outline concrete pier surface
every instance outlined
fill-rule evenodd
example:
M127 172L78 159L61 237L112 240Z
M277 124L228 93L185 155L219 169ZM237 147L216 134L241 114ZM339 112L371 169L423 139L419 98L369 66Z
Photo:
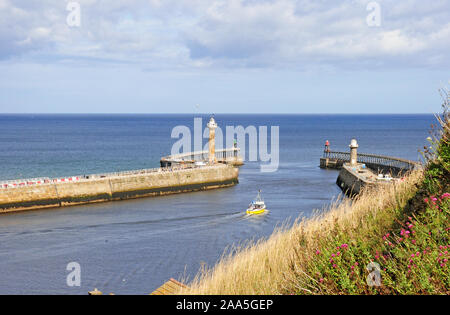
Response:
M365 187L388 184L399 180L398 178L394 178L388 175L380 177L374 172L363 164L351 165L348 163L343 165L339 173L336 183L342 190L346 195L353 196L359 194L362 190Z
M238 183L239 169L231 165L219 164L214 165L182 167L178 168L160 168L109 174L93 175L86 176L74 181L56 181L52 180L38 184L4 188L0 189L0 213L46 208L51 208L82 204L138 198L211 189L232 186Z
M414 170L421 168L421 164L417 162L394 157L370 154L358 154L357 150L359 146L356 139L352 139L349 147L351 152L338 152L330 150L330 144L327 139L323 156L320 159L320 167L324 168L339 169L340 171L336 183L342 190L346 194L350 196L356 195L360 193L364 187L371 186L388 184L397 181L402 176Z
M179 154L162 157L160 161L161 167L169 167L179 165L194 165L198 163L203 163L206 161L208 161L210 156L215 156L213 163L217 163L228 164L236 166L240 166L244 165L243 160L239 153L241 149L234 147L233 148L216 150L214 152L208 151L203 151L183 153Z

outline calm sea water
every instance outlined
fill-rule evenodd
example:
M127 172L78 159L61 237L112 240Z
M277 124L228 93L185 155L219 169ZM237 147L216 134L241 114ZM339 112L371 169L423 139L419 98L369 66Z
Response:
M350 138L358 138L360 152L384 154L415 160L419 159L418 150L425 144L430 124L434 122L433 115L215 115L219 125L266 126L280 126L280 167L276 173L260 173L259 162L247 162L240 170L240 183L232 188L118 202L0 215L0 294L66 293L71 294L84 294L96 287L104 292L148 294L171 277L194 276L201 264L212 265L218 260L226 247L270 235L275 228L287 220L310 215L314 209L321 209L341 193L335 183L337 171L319 169L318 165L325 140L330 140L332 150L347 150ZM0 180L46 176L52 177L157 167L161 156L169 154L175 139L171 139L171 129L178 125L193 126L194 115L0 115ZM247 217L243 212L259 188L262 192L270 212L265 216ZM81 287L68 287L66 283L66 267L69 262L78 262L81 266ZM205 125L208 117L203 115Z

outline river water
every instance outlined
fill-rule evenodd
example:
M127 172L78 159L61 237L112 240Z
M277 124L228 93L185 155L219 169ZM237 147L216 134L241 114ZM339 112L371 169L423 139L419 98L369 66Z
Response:
M259 162L248 162L240 169L239 184L233 187L209 191L47 210L41 210L0 215L0 294L85 294L94 288L119 294L143 294L150 293L169 278L193 277L202 264L213 265L219 258L226 247L269 236L275 228L300 216L308 216L316 209L322 209L341 193L335 183L338 173L332 170L322 170L318 166L325 139L330 141L332 150L347 151L350 138L358 138L359 152L389 155L415 160L419 159L418 149L425 145L430 125L434 120L433 115L215 115L219 126L276 126L280 128L280 164L277 172L261 173ZM169 154L175 139L170 138L172 129L180 124L193 128L194 115L0 115L0 180L46 176L54 177L157 167L161 156ZM250 217L243 212L260 188L270 211L266 215ZM81 286L69 287L66 282L67 266L71 262L77 262L81 268ZM209 116L195 115L203 118L204 128Z

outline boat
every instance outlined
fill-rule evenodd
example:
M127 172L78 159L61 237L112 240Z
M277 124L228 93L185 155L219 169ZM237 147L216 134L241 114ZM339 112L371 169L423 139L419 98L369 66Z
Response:
M247 210L246 209L246 213L250 215L261 214L265 212L266 210L266 206L264 201L261 196L261 190L259 190L257 195L255 199L250 204Z

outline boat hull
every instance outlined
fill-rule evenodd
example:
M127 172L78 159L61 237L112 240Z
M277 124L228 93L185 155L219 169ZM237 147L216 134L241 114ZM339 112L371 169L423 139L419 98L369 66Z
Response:
M252 215L263 214L266 210L266 208L262 208L264 209L259 209L253 210L247 209L246 212L247 214Z

